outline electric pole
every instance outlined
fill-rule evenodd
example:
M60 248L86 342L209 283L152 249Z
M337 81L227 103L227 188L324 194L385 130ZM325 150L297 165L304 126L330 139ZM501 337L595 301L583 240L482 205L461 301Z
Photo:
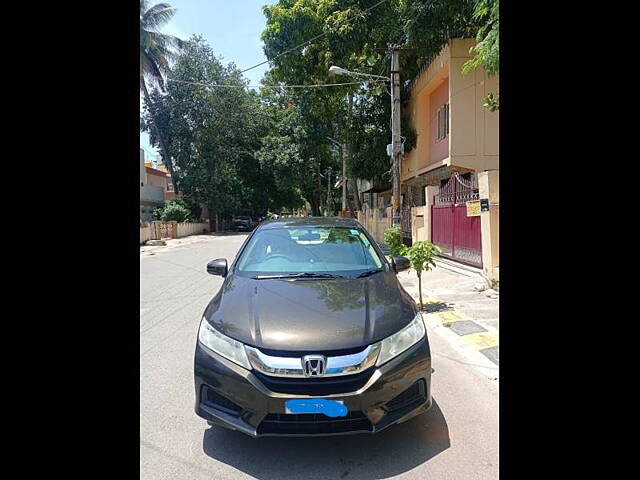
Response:
M345 149L341 149L342 165L342 201L341 210L342 212L346 211L347 207L346 203L347 199L346 168L346 156L344 150Z
M328 216L332 216L333 212L333 199L331 193L331 185L332 171L332 167L328 167L326 171L327 179L327 189L328 187L327 196L327 212L331 212L331 215L326 215Z
M347 194L348 190L346 171L346 160L350 153L348 141L345 141L343 151L343 213L347 208ZM352 98L352 93L347 94L349 108L348 113L348 122L352 121L351 120Z
M392 227L401 227L400 199L400 163L401 141L400 108L400 86L399 69L400 71L399 57L400 49L398 45L389 44L388 46L391 56L391 99L392 133L392 218Z

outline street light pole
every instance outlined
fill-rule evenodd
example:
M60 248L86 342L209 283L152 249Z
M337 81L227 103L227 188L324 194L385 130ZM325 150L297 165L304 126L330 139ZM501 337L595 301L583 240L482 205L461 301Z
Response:
M342 200L341 211L344 212L347 208L346 201L347 203L347 196L346 173L346 157L345 153L346 145L328 136L327 139L339 147L341 156L342 164Z
M329 69L329 75L344 75L374 78L390 81L391 85L391 107L392 113L391 117L392 123L392 185L392 227L401 227L400 190L400 160L402 142L401 141L400 110L401 106L400 97L400 79L399 75L400 71L399 56L400 51L407 49L398 45L388 44L386 50L390 53L391 61L391 78L387 77L356 72L352 72L337 66L331 66Z
M399 55L400 51L397 45L388 44L391 56L391 92L392 132L392 227L401 227L400 199L400 154L401 150L400 101Z

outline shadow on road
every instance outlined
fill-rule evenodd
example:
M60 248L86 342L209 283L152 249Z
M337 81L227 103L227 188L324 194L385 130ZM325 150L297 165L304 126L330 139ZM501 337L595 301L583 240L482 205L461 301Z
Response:
M328 479L333 478L361 479L386 478L401 474L421 465L450 447L448 426L441 410L434 399L432 409L403 424L393 426L377 434L311 438L297 437L290 438L264 437L255 439L238 432L214 426L204 432L203 449L206 455L259 479L308 478Z
M451 306L445 302L437 301L438 302L424 303L422 312L423 311L427 313L433 313L445 311L450 311L454 309Z

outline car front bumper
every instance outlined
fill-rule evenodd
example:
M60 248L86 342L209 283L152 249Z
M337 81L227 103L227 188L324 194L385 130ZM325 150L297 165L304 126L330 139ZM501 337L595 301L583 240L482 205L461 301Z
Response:
M270 383L260 379L260 375L245 369L207 349L197 342L195 357L195 390L196 394L195 413L213 424L240 431L253 437L268 436L306 436L366 433L376 433L394 424L403 422L427 410L431 405L431 359L428 341L426 337L405 352L382 366L371 368L372 372L356 390L343 393L303 395L298 388L296 393L274 391L265 386ZM331 418L321 414L310 414L298 415L285 413L285 402L293 398L323 398L342 401L349 411L346 417Z

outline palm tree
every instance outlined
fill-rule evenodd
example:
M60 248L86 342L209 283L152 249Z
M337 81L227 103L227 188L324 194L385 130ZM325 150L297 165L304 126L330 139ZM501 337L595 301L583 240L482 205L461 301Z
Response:
M148 0L140 0L140 87L144 95L145 102L149 107L150 99L145 80L145 75L158 85L161 91L165 90L164 76L170 72L169 61L174 57L175 48L183 47L183 41L177 37L159 32L158 28L167 23L174 15L177 10L166 3L160 3L150 7ZM153 116L153 112L150 112L152 119L151 126L159 143L163 161L170 173L176 194L178 190L169 154L165 142Z

